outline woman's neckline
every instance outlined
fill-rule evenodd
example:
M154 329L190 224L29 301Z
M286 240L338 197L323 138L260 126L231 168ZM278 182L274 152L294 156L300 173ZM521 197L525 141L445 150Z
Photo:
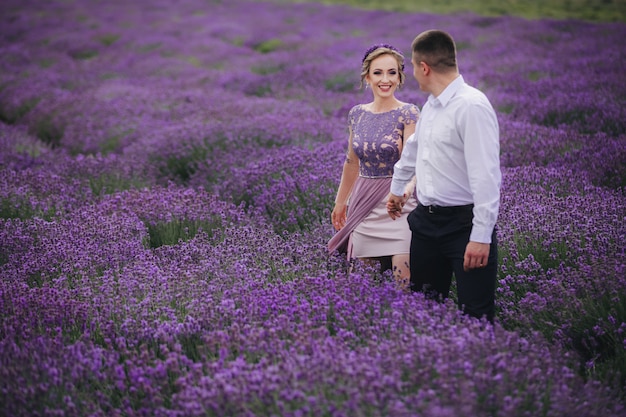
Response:
M377 112L373 111L369 108L367 107L371 106L371 103L361 105L363 110L363 111L367 112L371 114L384 114L392 112L400 109L406 105L408 103L405 103L401 102L398 106L393 108L389 110L381 111Z

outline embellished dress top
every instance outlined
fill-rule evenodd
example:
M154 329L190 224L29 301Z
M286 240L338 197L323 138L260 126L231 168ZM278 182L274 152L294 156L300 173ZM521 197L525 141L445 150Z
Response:
M357 105L350 110L348 119L352 134L352 147L359 160L359 175L353 187L349 201L346 226L336 233L328 244L329 252L339 251L347 254L348 258L361 257L377 257L409 253L411 235L406 218L412 209L417 206L415 195L411 196L404 206L401 219L392 220L387 213L386 204L393 174L394 164L399 160L403 143L404 126L416 123L420 113L416 105L406 104L387 112L374 113L365 109L364 105Z

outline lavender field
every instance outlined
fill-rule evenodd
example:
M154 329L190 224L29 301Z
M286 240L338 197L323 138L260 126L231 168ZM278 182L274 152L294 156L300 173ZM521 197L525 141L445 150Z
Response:
M574 416L626 416L626 58L626 24L479 16L471 14L435 15L362 10L316 4L279 4L239 0L158 0L133 2L117 0L3 0L0 6L0 416ZM397 288L390 275L360 264L348 274L341 256L328 256L325 245L334 232L329 220L347 143L347 112L352 105L369 100L371 92L358 90L361 53L374 42L391 42L410 56L410 43L417 33L434 27L450 31L457 41L460 69L466 80L484 91L495 106L501 127L502 199L499 223L500 267L495 326L459 315L453 298L440 305ZM397 97L422 107L426 99L410 76Z

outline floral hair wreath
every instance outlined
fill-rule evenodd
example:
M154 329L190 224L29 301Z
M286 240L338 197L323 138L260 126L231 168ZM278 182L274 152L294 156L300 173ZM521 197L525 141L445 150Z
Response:
M396 52L404 58L404 56L400 50L399 50L395 47L389 44L383 43L378 43L380 44L375 44L371 46L371 47L367 49L362 59L362 63L364 62L371 53L380 48L387 48L391 50ZM401 65L401 70L404 71L404 64Z

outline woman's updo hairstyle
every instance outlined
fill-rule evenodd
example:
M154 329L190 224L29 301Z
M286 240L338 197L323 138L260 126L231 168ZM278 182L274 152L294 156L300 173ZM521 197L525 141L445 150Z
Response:
M369 72L372 61L380 56L388 54L393 56L396 60L398 64L399 76L400 81L398 87L404 84L405 80L404 67L404 55L396 48L389 44L374 44L365 53L362 59L360 86L362 89L365 78Z

